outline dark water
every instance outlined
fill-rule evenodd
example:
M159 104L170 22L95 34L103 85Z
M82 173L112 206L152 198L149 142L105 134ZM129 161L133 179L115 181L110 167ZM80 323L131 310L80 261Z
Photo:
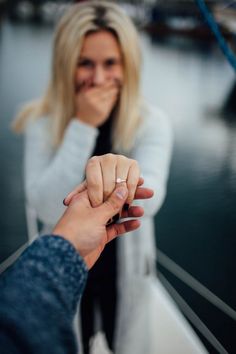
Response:
M235 79L234 73L216 48L201 50L193 46L162 44L153 43L147 36L141 35L144 56L143 91L149 100L165 109L172 119L175 136L175 143L167 198L164 206L156 219L158 247L231 306L236 309L236 288L235 284L236 262L236 219L235 215L236 193L236 128L218 113L226 99ZM49 70L52 29L28 25L4 23L0 31L0 178L0 198L1 202L0 225L1 234L0 251L0 262L26 241L26 228L24 206L23 180L22 175L23 137L14 136L9 129L10 122L21 104L25 101L41 95L46 84ZM230 353L236 352L235 323L186 287L167 272L163 271L171 282L209 327ZM209 347L210 352L216 352Z
M236 246L236 127L219 113L224 104L234 82L235 76L228 64L217 49L205 50L189 49L177 46L150 45L150 41L145 39L145 71L144 86L153 102L159 102L171 116L175 133L175 144L167 199L163 208L156 219L157 233L157 245L163 251L231 306L236 309L236 293L235 278L236 262L235 258ZM235 323L170 275L169 279L230 353L236 352ZM152 72L155 80L151 79ZM234 117L236 124L236 113Z

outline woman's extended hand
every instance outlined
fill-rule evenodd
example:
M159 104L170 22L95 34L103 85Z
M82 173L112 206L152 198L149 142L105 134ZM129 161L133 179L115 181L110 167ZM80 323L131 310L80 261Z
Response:
M119 92L119 85L114 81L106 81L103 85L91 87L88 83L83 85L76 94L76 117L83 122L88 124L94 127L98 127L106 121L115 105L118 98Z
M137 187L143 184L143 180L140 176L140 170L137 161L121 155L117 155L109 153L101 156L95 156L89 159L86 166L86 180L65 198L64 203L68 206L72 197L76 194L86 189L88 190L88 195L92 206L96 207L103 203L111 194L117 185L117 178L124 182L118 183L127 187L128 191L126 203L130 205L134 199Z

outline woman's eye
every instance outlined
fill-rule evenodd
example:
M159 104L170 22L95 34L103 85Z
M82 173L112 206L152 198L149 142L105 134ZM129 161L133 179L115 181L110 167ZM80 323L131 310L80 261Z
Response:
M108 67L109 67L113 66L117 64L117 61L114 59L110 59L106 61L105 65Z
M81 67L89 68L93 66L93 63L89 60L83 60L78 62L78 66Z

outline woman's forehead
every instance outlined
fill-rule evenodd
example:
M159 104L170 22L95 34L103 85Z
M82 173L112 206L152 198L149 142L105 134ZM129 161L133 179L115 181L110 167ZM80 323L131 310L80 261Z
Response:
M111 32L107 31L103 31L95 32L87 34L84 39L82 45L80 56L84 56L88 57L93 56L121 56L121 50L120 45L115 36Z

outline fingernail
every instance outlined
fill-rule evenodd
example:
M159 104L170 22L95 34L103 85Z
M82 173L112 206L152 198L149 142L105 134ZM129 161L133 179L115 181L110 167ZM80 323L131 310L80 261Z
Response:
M117 189L116 192L117 197L121 199L125 199L124 198L126 195L126 189L123 187L121 187Z
M125 203L123 207L123 209L124 211L128 211L130 206L128 203Z
M63 201L64 206L67 206L65 202L66 198L64 198Z

